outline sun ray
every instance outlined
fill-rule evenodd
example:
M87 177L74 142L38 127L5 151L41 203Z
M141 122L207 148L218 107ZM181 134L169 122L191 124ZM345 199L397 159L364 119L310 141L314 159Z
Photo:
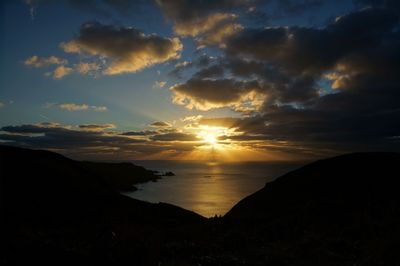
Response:
M218 145L218 138L223 134L219 128L215 127L211 127L205 126L207 127L202 127L201 129L197 134L198 138L203 142L208 145L212 147L216 147L214 146Z

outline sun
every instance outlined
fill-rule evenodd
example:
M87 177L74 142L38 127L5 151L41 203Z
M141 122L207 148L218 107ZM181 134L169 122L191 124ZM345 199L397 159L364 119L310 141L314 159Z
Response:
M212 146L213 146L217 145L218 141L218 133L213 130L207 129L209 130L203 130L198 133L198 137L201 139L206 143Z
M223 140L232 133L227 128L220 126L215 126L201 125L193 129L199 141L203 144L198 147L201 147L207 149L211 148L221 150L225 148L225 144L226 144Z
M211 133L207 133L205 134L201 137L205 140L204 141L212 145L215 145L216 144L218 140L217 141L217 136L215 134Z

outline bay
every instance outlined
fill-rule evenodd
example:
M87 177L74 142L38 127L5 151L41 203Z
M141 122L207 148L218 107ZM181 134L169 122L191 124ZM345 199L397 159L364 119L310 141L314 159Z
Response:
M200 214L206 217L211 217L217 215L223 215L231 209L240 200L262 188L267 183L282 175L303 165L303 163L263 162L256 162L224 163L200 161L134 161L133 163L146 167L147 169L156 170L162 172L172 171L176 176L166 176L156 182L152 182L136 185L139 190L124 194L130 197L154 203L163 202L173 204Z

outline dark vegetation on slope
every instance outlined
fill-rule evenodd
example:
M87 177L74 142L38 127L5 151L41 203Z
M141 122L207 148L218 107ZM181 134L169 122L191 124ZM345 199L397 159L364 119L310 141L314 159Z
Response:
M263 189L244 199L222 218L206 219L193 213L168 204L151 204L121 196L103 179L78 163L51 152L27 150L0 146L2 212L5 223L1 226L2 241L6 243L0 258L3 265L42 263L52 263L56 265L113 265L117 264L148 265L322 265L400 265L398 253L400 246L400 186L399 177L400 155L393 153L356 153L318 161L287 174L266 185Z

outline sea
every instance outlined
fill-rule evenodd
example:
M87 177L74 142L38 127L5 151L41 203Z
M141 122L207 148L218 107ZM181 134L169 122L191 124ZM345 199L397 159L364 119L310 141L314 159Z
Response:
M163 172L171 171L176 175L172 176L166 176L156 182L151 182L135 185L138 189L137 191L125 193L129 197L155 203L161 202L173 204L195 212L203 216L208 217L221 216L228 212L235 204L247 196L257 191L265 186L265 184L286 173L296 169L305 164L298 162L243 162L225 163L209 161L133 161L134 164L143 166L148 169Z

